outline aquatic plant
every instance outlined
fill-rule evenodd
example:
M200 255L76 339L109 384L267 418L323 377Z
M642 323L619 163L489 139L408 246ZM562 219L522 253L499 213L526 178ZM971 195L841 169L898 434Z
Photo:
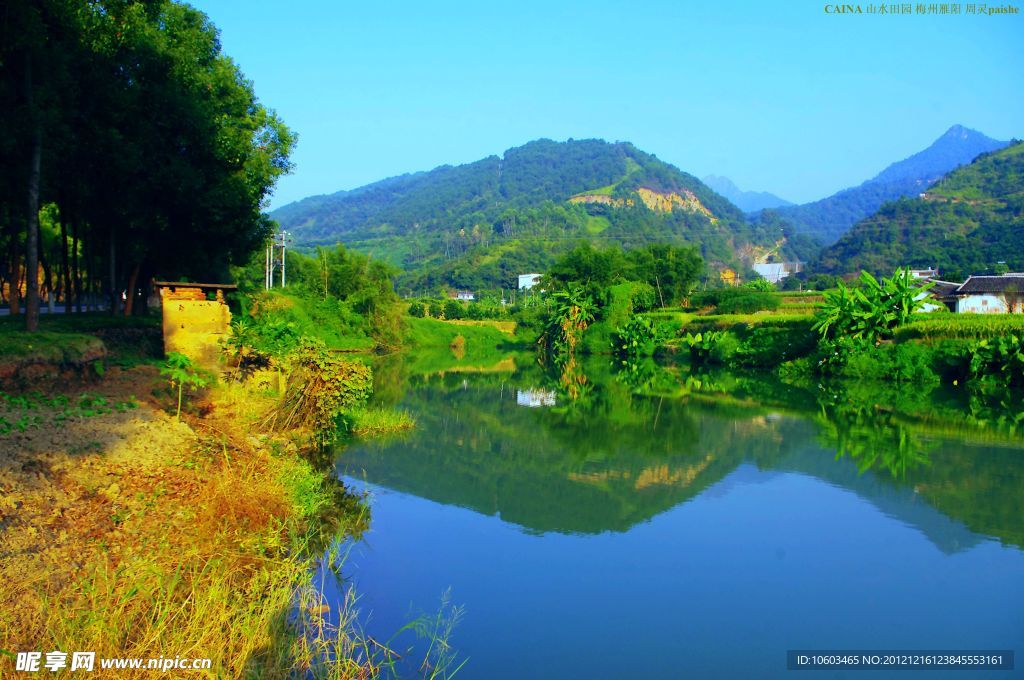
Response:
M634 315L626 324L616 329L612 335L612 351L621 360L628 360L651 354L653 350L655 335L655 329L647 318Z
M992 379L1011 384L1024 383L1024 335L1011 334L1003 337L986 339L974 342L968 346L966 355L969 359L969 374L972 379Z

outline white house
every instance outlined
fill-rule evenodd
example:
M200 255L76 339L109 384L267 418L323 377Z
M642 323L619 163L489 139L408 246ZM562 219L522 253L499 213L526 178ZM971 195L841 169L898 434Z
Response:
M787 262L785 263L757 263L752 265L752 269L760 276L771 283L776 284L790 275L802 271L802 262Z
M1024 313L1024 273L1014 273L1000 276L970 276L954 293L957 299L956 308L957 313L987 313L991 314Z
M527 290L537 285L541 279L542 275L538 273L531 273L529 274L522 274L518 276L518 288Z
M471 291L458 291L455 296L455 299L461 301L471 301L475 300L475 294Z
M939 271L935 268L929 267L930 268L918 269L908 269L912 278L922 280L937 279L939 275Z

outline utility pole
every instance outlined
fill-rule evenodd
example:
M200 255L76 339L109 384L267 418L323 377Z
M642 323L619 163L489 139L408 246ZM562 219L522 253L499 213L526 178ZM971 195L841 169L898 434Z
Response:
M275 271L280 268L280 279L282 289L286 284L286 255L287 243L291 241L291 238L287 231L282 231L274 234L272 241L267 245L265 263L266 268L265 273L265 285L267 290L274 288L275 275Z

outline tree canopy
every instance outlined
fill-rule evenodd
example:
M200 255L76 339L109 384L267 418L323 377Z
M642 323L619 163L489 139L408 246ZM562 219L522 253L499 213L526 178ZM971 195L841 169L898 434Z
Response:
M174 0L33 0L11 5L0 22L0 97L11 104L0 109L0 123L8 133L0 143L5 163L0 170L0 224L4 251L2 275L13 311L17 311L21 281L25 281L30 320L38 268L32 258L42 256L45 285L69 303L89 294L109 296L115 309L122 291L134 292L126 297L129 310L140 283L152 277L224 277L229 264L244 262L269 234L272 224L262 211L276 179L291 169L288 158L296 139L275 113L263 106L236 64L222 52L217 29L202 12ZM38 209L52 203L56 234L39 236Z

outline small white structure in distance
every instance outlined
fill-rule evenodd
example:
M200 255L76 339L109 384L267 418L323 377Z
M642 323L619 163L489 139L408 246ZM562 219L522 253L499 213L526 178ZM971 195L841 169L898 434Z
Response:
M757 263L752 265L752 269L760 276L771 283L776 284L785 278L794 273L802 271L802 263L798 262L788 262L784 263Z
M529 389L525 390L517 390L517 405L530 408L555 406L557 396L555 392L551 390L535 389Z
M920 280L938 279L939 275L937 268L930 267L923 269L908 269L912 278Z
M532 288L540 282L542 275L538 273L531 273L527 274L522 274L518 276L518 288L521 290L527 290Z

